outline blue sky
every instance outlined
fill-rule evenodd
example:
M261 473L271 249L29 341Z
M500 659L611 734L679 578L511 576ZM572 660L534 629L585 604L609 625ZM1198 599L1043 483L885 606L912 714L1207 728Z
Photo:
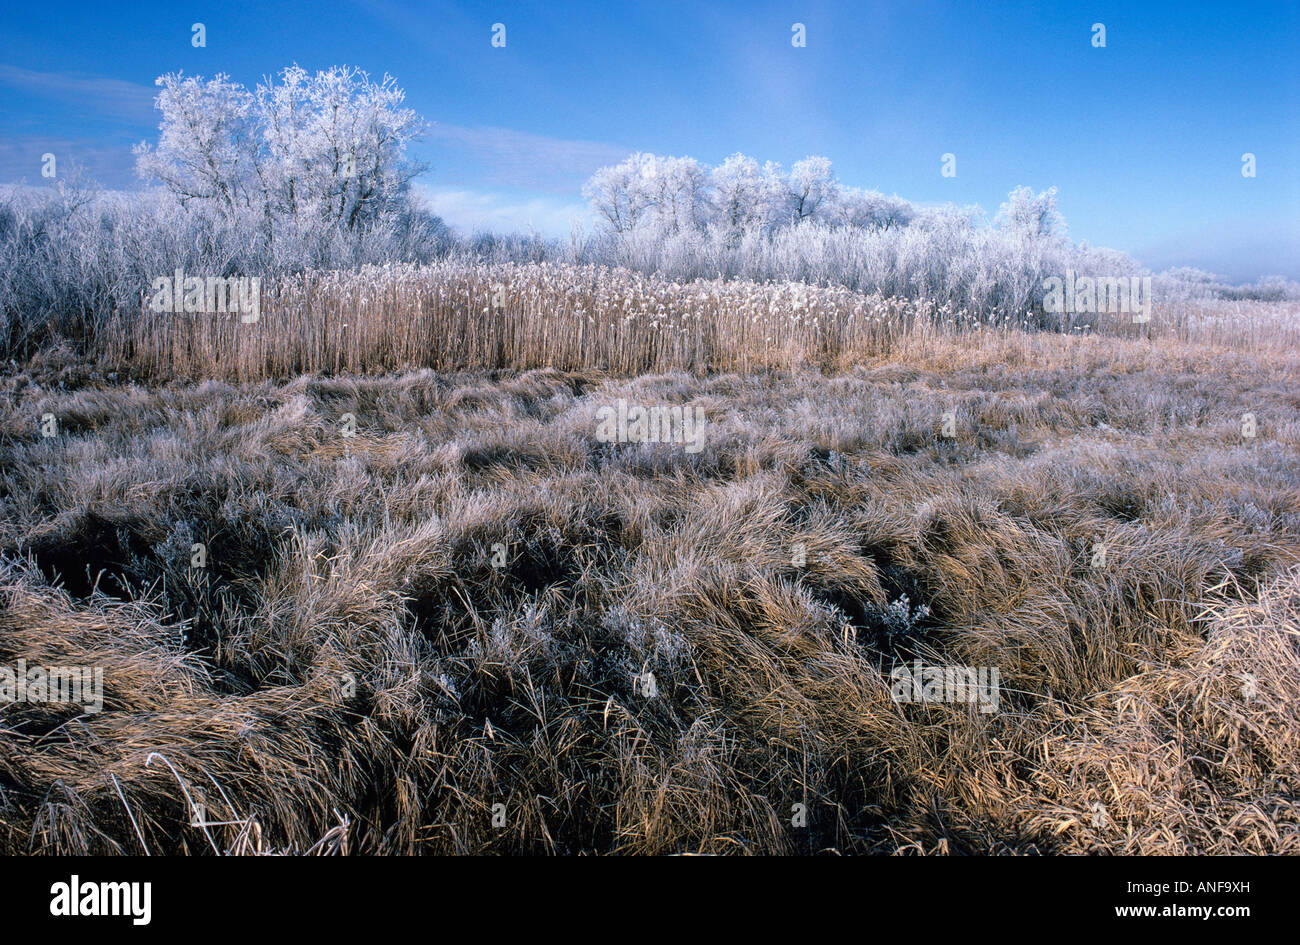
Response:
M359 2L127 4L65 0L56 6L9 4L0 50L0 180L39 183L41 154L80 161L106 186L135 186L130 145L156 136L153 78L164 72L227 73L247 86L295 61L309 70L342 63L394 76L433 129L416 154L431 166L419 186L453 225L567 233L569 218L585 214L579 187L592 170L637 150L686 155L714 164L736 151L789 165L809 153L830 157L842 181L919 201L982 205L991 215L1013 185L1056 186L1073 238L1126 250L1150 266L1196 265L1238 280L1276 273L1300 280L1300 3L820 3L435 3ZM1241 176L1242 153L1256 154L1257 178ZM791 24L806 24L807 47L791 46ZM941 154L957 157L957 177L940 176ZM190 45L194 22L207 26L207 48ZM1106 24L1106 49L1090 45L1094 22ZM506 48L489 44L495 22L506 24Z

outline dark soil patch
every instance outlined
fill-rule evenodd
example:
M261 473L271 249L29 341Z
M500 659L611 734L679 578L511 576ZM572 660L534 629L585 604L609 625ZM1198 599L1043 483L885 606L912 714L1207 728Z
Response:
M6 549L4 553L11 556L29 554L50 583L63 586L73 598L85 599L97 590L120 600L133 600L148 569L141 564L151 557L153 545L163 537L157 527L135 518L112 519L91 510L64 533L42 536L18 548Z

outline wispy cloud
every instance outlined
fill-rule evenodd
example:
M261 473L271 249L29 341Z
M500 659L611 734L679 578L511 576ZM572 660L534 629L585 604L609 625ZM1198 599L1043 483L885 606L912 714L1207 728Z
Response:
M590 211L582 203L545 196L516 197L498 193L465 189L447 189L416 186L417 194L447 223L463 233L479 231L510 232L527 232L530 228L548 236L567 236L574 221L581 222L585 228L590 229Z
M123 119L138 124L155 125L156 121L153 105L156 90L151 87L123 80L66 73L36 71L14 66L0 64L0 84L32 94L80 107L81 113L109 118Z
M531 188L555 193L574 194L579 183L587 178L599 167L619 162L629 154L631 149L600 142L564 139L498 127L467 127L438 123L431 128L430 139L441 146L462 151L477 164L480 180L500 186Z
M131 188L140 186L134 170L135 159L128 144L114 145L99 139L76 139L64 137L29 135L0 136L0 182L26 181L30 184L49 184L41 175L44 153L55 155L57 177L67 180L71 177L75 167L80 167L91 180L110 188Z

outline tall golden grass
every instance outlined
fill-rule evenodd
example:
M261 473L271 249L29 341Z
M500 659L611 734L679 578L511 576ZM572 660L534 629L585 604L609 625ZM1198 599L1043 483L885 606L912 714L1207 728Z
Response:
M653 371L748 371L813 366L837 369L889 353L905 335L918 343L985 324L978 312L954 311L926 300L888 299L838 288L716 280L681 283L628 270L544 263L488 265L454 258L426 266L400 265L300 274L264 286L260 321L250 326L229 315L154 313L143 302L138 310L115 312L98 338L98 351L104 362L124 366L143 376L180 376L252 380L310 373L353 374L431 368L438 370L555 368L632 375ZM1157 308L1148 324L1134 324L1127 314L1106 314L1086 318L1087 329L1123 337L1167 337L1260 348L1294 344L1300 331L1300 304L1191 302Z

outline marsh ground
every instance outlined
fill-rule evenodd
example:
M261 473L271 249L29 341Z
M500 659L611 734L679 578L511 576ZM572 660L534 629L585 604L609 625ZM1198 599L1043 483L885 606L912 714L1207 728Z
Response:
M251 851L717 853L811 852L1300 853L1300 355L1180 341L978 331L907 346L843 372L652 373L631 379L551 370L301 377L290 381L127 384L85 364L40 358L0 382L0 664L103 667L104 710L35 702L0 705L0 851L15 853ZM917 659L934 666L998 667L1002 693L996 713L965 703L900 703L891 698L890 669ZM700 405L708 421L704 445L599 442L596 411L615 402ZM193 826L193 802L218 826ZM41 418L53 414L58 432L42 437Z

